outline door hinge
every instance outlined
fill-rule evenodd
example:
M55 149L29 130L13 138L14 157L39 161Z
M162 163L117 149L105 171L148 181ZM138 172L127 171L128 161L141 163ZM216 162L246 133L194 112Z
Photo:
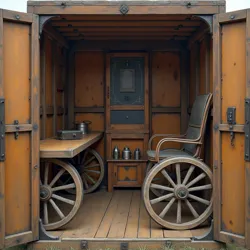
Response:
M120 250L128 250L128 242L122 242L120 245Z
M245 125L244 129L245 135L245 161L250 161L250 98L246 98L245 101Z
M5 100L4 98L0 98L0 162L4 162L5 160Z

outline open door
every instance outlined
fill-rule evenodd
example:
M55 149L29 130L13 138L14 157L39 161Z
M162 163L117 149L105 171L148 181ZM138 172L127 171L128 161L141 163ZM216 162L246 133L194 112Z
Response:
M215 15L213 25L214 32L213 39L213 48L214 98L213 112L214 126L214 162L213 166L214 176L214 233L215 240L249 248L250 246L250 146L249 142L250 134L250 50L250 10L237 11L237 12Z
M39 203L39 52L38 29L38 16L30 14L9 11L0 9L0 249L33 241L38 239Z

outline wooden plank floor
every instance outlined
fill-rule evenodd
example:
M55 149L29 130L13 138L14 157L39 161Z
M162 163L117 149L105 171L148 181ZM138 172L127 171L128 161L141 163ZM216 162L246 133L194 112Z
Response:
M109 193L105 191L101 191L90 194L84 196L83 204L75 217L63 230L51 232L54 235L62 238L108 238L112 239L133 238L143 239L148 238L160 239L161 238L190 238L194 236L199 236L203 235L208 231L208 227L202 227L198 229L192 230L179 231L167 230L162 228L150 218L145 209L139 190L117 190L112 193Z

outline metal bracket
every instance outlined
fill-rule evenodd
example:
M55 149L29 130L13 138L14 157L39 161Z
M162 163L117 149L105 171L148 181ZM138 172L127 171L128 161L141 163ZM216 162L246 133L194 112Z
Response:
M4 162L5 160L5 100L4 98L0 98L0 162Z
M19 121L18 120L14 120L14 125L16 125L16 130L18 131L14 132L15 141L16 139L17 141L19 134L19 132L18 132L20 128L19 123Z
M48 241L46 240L54 241L59 240L59 237L55 237L51 235L48 234L44 227L42 223L42 221L43 220L39 219L39 240L43 240Z
M120 13L123 15L125 15L129 12L129 8L126 4L122 4L120 7Z
M233 131L233 127L236 123L236 107L228 107L227 110L227 122L229 125L230 134L231 140L231 146L234 146L233 140L234 142L235 135Z
M82 240L84 241L81 241L81 249L84 250L88 250L88 242L86 240Z
M212 34L213 32L213 15L194 15L191 17L201 19L209 26L209 33Z
M208 232L205 234L201 236L192 237L192 240L195 241L210 241L214 240L214 224L213 220L211 220L211 224Z
M120 250L128 250L128 246L129 248L128 243L129 242L122 242L120 245Z
M55 15L42 15L40 16L39 17L39 36L42 34L43 28L46 23L51 19L54 17L59 17Z
M245 134L245 161L250 162L250 98L246 98L245 101L245 128L244 126Z

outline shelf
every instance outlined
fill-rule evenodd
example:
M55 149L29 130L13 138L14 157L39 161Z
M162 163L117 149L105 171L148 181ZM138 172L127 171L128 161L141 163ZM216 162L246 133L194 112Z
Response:
M142 158L138 160L132 159L127 160L123 159L117 159L119 160L113 159L107 159L107 162L120 162L131 163L142 162L146 162L149 160L147 158L143 157Z

